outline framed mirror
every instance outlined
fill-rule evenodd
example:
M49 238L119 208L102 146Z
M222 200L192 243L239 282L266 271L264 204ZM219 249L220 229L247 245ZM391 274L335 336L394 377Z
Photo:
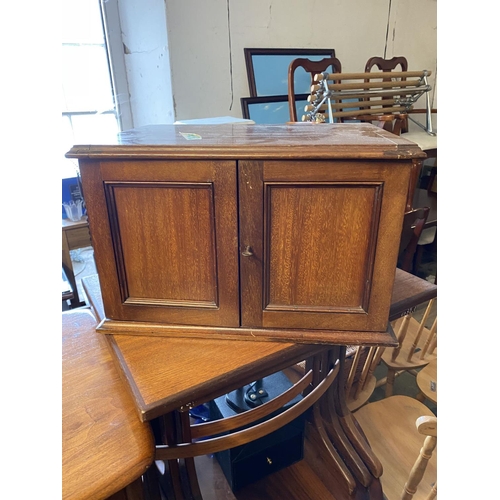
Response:
M279 96L249 97L241 98L242 114L244 118L253 120L257 124L284 124L290 121L290 116L289 112L288 99L288 95L281 95ZM301 94L296 97L297 116L301 118L304 113L304 108L307 103L308 94Z
M274 49L262 48L245 48L244 53L249 87L250 97L277 96L288 95L288 68L292 60L299 58L306 58L311 60L318 61L328 57L335 57L335 49L315 49L281 48ZM310 93L310 75L300 67L296 72L295 77L295 88L297 94Z

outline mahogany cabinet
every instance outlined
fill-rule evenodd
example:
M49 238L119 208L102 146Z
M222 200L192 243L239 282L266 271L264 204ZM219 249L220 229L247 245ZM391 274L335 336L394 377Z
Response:
M78 159L106 317L99 330L123 333L280 340L315 343L394 343L393 335L388 329L388 317L403 216L415 175L425 154L414 144L368 124L295 124L275 125L155 125L121 133L114 144L75 145L66 156Z

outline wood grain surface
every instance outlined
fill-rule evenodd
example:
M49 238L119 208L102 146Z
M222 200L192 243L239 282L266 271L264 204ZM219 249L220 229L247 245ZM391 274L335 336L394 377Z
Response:
M428 399L437 405L437 358L436 358L418 372L416 380L419 388L423 395Z
M96 320L89 309L63 312L62 319L63 340L62 345L62 499L103 499L120 490L143 474L152 462L154 450L153 436L149 424L141 423L137 416L134 403L127 391L115 367L104 336L95 331Z
M241 159L277 159L286 157L308 159L361 157L366 158L425 158L425 153L414 143L369 124L332 124L294 123L283 125L247 125L243 124L203 125L150 125L122 132L108 142L76 145L65 155L69 158L91 158L95 159L114 158L180 158L229 159L237 157ZM197 140L186 139L186 133L199 135Z
M434 416L431 410L415 399L405 396L393 396L364 406L353 414L363 430L373 450L383 464L384 472L381 477L381 481L384 493L388 499L402 498L403 489L424 442L425 437L417 431L416 420L422 416ZM415 499L427 499L437 476L437 453L434 453L429 463L423 479L418 489L418 494Z

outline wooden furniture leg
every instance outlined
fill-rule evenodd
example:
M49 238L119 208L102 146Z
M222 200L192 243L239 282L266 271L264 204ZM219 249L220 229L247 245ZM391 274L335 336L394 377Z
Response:
M344 431L336 412L331 410L335 408L335 392L337 388L338 381L330 389L322 400L320 404L323 421L328 434L334 446L338 449L349 468L353 473L357 480L365 487L369 486L373 478L370 472L361 458L354 448Z
M322 459L329 464L333 474L339 475L346 486L348 491L351 495L355 492L357 484L355 479L344 461L335 448L325 428L323 417L321 416L320 400L314 404L312 414L310 418L311 425L306 427L307 433L307 439L313 443L316 450L322 455ZM326 362L326 357L315 356L312 362L313 372L313 385L317 384L320 376L321 364ZM311 359L306 362L306 371L310 367ZM334 350L338 353L338 347Z
M421 392L419 392L415 397L417 400L423 403L425 402L425 395Z
M316 404L313 409L310 425L306 427L307 440L312 443L316 451L320 453L322 461L322 466L326 463L331 470L332 475L339 475L342 481L345 485L350 495L355 494L357 483L347 466L333 445L323 425L323 420L320 414L319 408Z
M153 463L143 476L142 479L144 495L147 500L163 500L160 492L159 473L155 463Z
M202 496L199 485L195 466L194 457L189 457L184 459L186 468L190 489L191 494L194 500L202 500ZM190 430L191 428L190 419L188 410L179 412L180 416L180 420L182 437L182 442L191 442L192 439Z
M382 466L379 460L371 449L366 439L359 430L359 426L353 417L346 404L345 393L345 384L347 375L345 369L345 358L346 346L340 347L340 355L339 359L340 369L339 375L336 386L335 397L335 405L334 410L338 415L344 431L352 443L355 450L361 457L375 478L379 478L382 473Z
M191 425L188 412L176 410L163 417L162 443L156 447L156 459L164 461L168 464L172 496L176 500L193 499L202 500L194 465L194 456L218 451L246 442L248 436L259 437L264 427L270 431L280 425L281 421L304 413L309 400L311 407L306 427L307 440L315 447L313 460L327 467L331 482L338 484L342 492L341 497L353 500L383 500L382 491L378 484L381 471L381 466L343 400L346 374L342 374L346 347L335 347L314 356L306 362L306 375L279 398L293 398L293 390L303 394L303 400L279 415L256 425L233 433L223 434L226 430L239 429L247 420L251 422L259 410L254 409L247 413L208 423ZM222 433L222 436L199 439L205 436L214 436ZM262 406L263 415L269 410ZM286 399L274 402L281 405Z
M166 461L165 462L165 472L163 475L162 485L165 493L169 499L182 500L186 499L183 487L179 459L171 459ZM162 442L171 445L177 444L179 442L177 437L179 434L179 425L177 412L171 412L161 418L160 422L161 426Z
M80 300L75 276L73 271L73 267L70 254L70 244L68 240L68 235L67 231L62 230L62 266L70 284L73 290L74 297L71 300L70 298L71 308L81 307L86 303Z
M327 361L323 355L318 364L329 366L331 362L339 364L339 371L336 379L323 398L314 405L310 429L308 438L325 451L324 455L329 457L329 461L332 468L332 474L340 474L352 498L366 498L382 500L383 495L378 479L382 472L382 467L379 460L372 451L345 403L345 391L346 373L342 371L344 369L345 346L329 350ZM318 356L316 356L315 362L318 363Z
M386 381L385 396L386 398L392 396L393 392L394 384L396 376L396 372L392 369L388 369Z
M77 287L76 280L73 270L70 254L68 243L66 237L64 230L62 233L62 267L67 277L73 291L73 298L70 299L71 307L72 308L80 307L86 303L80 301Z
M323 415L323 421L329 437L333 444L343 456L346 463L353 472L356 478L363 486L368 487L372 480L372 476L370 472L363 461L356 452L348 438L343 430L342 426L335 411L330 411L334 406L333 402L334 396L331 391L328 392L326 404L321 405L328 410L327 415Z

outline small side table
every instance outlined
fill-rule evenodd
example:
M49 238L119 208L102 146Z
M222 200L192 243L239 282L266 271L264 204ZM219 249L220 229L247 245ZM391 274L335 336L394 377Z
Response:
M103 335L95 331L96 320L90 310L84 309L62 312L62 500L73 500L104 499L126 488L135 488L141 484L141 476L147 473L154 459L154 440L152 430L149 424L141 422L137 416L134 403L121 379Z

